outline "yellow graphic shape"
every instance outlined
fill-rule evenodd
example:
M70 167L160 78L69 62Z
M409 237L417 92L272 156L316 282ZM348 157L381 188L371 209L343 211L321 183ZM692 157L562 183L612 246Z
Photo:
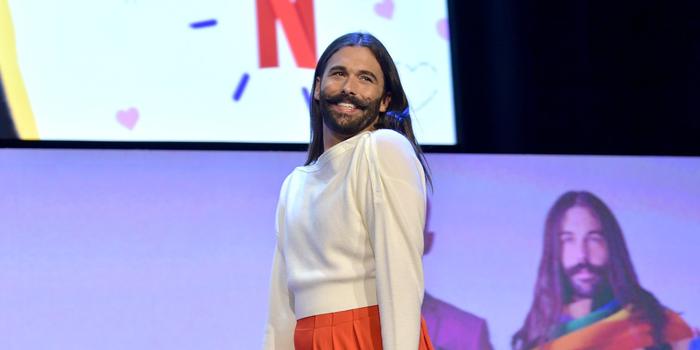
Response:
M38 132L29 100L20 71L17 56L14 32L13 28L8 0L0 0L0 75L9 107L10 113L10 117L14 120L15 127L20 139L27 140L39 140Z

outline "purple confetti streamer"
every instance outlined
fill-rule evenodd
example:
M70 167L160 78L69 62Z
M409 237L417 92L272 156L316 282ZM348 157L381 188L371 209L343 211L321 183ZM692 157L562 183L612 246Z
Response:
M306 87L302 87L302 94L304 98L307 103L307 107L310 108L311 106L311 97L309 93L309 91Z
M233 98L234 101L239 101L248 82L250 76L248 73L244 73L242 76L234 93Z
M217 21L216 19L211 19L207 20L195 22L190 23L190 27L193 29L199 29L214 26L216 26L218 22Z

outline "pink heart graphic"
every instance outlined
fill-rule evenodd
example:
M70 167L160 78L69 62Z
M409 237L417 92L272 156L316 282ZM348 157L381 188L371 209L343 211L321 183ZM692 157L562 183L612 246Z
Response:
M449 40L449 27L448 22L446 18L443 18L437 22L437 29L439 36L446 40Z
M384 0L384 1L380 3L376 3L374 7L374 10L377 14L378 15L387 19L391 19L393 16L394 9L394 5L393 0Z
M139 113L138 109L132 107L127 110L119 110L116 115L117 121L123 126L130 130L134 128L139 119Z

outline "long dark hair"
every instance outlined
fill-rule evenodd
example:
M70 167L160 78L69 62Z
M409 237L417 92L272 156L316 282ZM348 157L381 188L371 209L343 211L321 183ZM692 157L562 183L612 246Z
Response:
M384 78L384 88L383 97L389 95L391 99L386 112L380 112L378 122L374 125L375 129L392 129L404 135L410 142L424 170L428 183L432 185L431 178L426 160L413 132L408 101L402 86L397 69L393 60L385 47L377 38L370 34L357 32L346 34L334 40L326 49L321 56L315 69L311 92L316 90L317 78L321 79L329 60L336 52L345 47L352 46L366 47L371 51L381 67ZM307 159L304 165L309 165L316 161L324 151L323 138L323 124L319 102L312 98L310 112L311 136Z
M613 297L623 306L631 305L635 319L647 322L652 326L652 336L656 346L664 345L663 329L666 323L664 308L654 296L640 285L628 252L621 228L613 214L603 201L593 194L585 191L577 192L571 191L560 196L549 211L545 224L543 244L543 252L539 267L532 305L523 325L513 336L511 344L514 349L529 349L550 341L548 337L552 328L558 324L562 315L563 306L571 301L571 294L565 283L565 275L561 262L561 247L559 234L563 217L568 209L575 206L581 206L589 209L602 225L602 233L606 241L609 252L607 272L605 277L608 285L607 300L594 300L594 307L599 307Z

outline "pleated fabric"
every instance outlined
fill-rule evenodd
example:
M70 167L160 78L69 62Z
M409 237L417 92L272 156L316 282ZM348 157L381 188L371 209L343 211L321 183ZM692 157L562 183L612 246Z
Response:
M307 317L297 321L294 337L295 350L382 350L382 342L379 310L378 305ZM421 318L421 337L418 350L434 350L428 334L425 321Z

